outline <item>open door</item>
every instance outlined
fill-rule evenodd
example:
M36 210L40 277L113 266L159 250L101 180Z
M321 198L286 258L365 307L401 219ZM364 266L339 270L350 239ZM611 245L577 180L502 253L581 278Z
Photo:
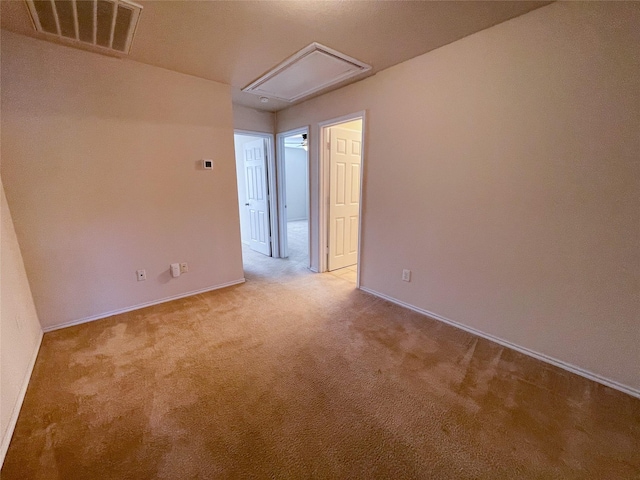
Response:
M250 249L270 257L271 251L268 184L266 171L266 152L264 139L259 139L244 144L243 148L246 185L246 199L245 206L249 212L250 234Z
M306 127L278 134L278 190L280 219L280 257L287 258L293 262L302 263L308 268L310 264L309 225L310 211L309 207L308 136L308 129Z
M329 239L328 270L331 271L356 264L358 255L360 176L362 144L362 136L361 132L335 126L328 129L329 139L330 186L329 219Z

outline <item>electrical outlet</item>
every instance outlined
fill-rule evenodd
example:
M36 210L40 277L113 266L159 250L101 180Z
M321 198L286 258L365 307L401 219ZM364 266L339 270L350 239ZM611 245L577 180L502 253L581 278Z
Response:
M189 271L188 263L184 262L185 263L180 263L180 271L181 273L185 273Z
M174 263L170 264L170 273L173 278L176 278L180 276L181 274L180 268L180 264L178 263Z
M143 269L139 269L141 270L137 270L137 280L140 281L145 281L146 279L146 271Z
M411 270L405 269L403 269L402 274L402 280L406 282L410 282L411 280Z

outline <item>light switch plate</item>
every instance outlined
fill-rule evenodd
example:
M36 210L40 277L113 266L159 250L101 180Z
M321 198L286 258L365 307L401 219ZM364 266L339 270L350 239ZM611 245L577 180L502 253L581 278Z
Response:
M402 280L406 282L410 282L411 280L411 270L405 269L403 269L402 274Z

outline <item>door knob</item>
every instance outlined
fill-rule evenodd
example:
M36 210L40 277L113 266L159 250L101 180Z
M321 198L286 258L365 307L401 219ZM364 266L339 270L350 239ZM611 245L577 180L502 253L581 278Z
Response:
M249 203L245 203L245 206L249 206L251 204Z

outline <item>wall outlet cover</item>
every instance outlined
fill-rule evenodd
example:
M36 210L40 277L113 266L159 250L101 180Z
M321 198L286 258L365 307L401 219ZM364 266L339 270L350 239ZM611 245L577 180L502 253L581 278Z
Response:
M175 278L180 276L181 273L180 268L180 264L178 263L172 263L170 266L170 268L171 276Z

